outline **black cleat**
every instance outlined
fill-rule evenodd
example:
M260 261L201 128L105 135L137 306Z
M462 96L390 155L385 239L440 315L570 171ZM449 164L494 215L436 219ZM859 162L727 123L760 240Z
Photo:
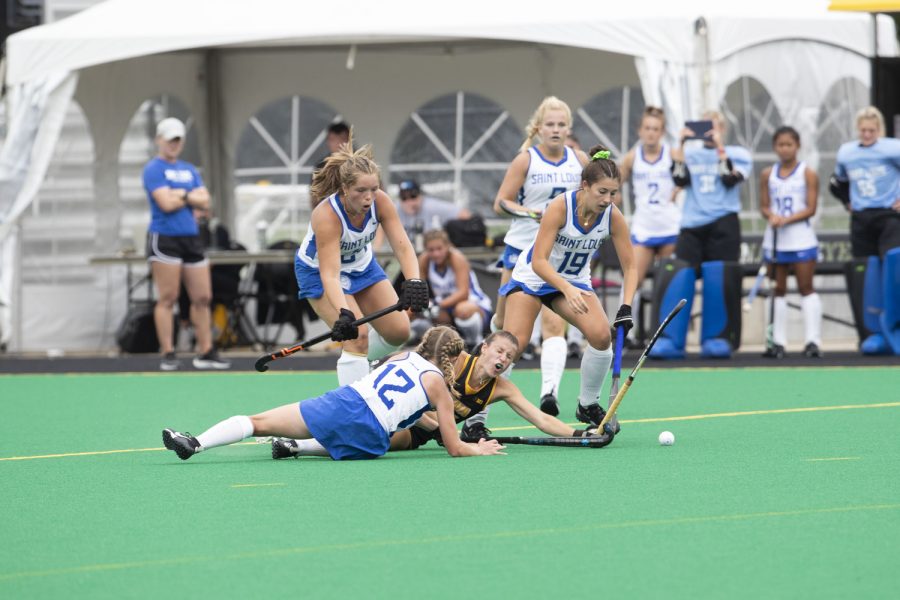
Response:
M594 427L598 427L606 415L606 410L602 408L599 403L594 403L587 407L582 406L579 401L575 415L577 420ZM607 427L614 426L614 433L619 433L620 427L617 419L613 419L607 423ZM598 431L598 434L603 433Z
M559 415L559 406L558 401L555 395L551 393L548 393L541 397L540 402L540 410L544 413L555 417Z
M226 370L231 368L231 362L220 357L216 349L214 348L205 354L196 356L192 362L193 366L197 369L204 370Z
M470 425L464 424L460 434L460 441L476 443L481 439L490 440L491 439L491 430L487 428L482 422L477 422Z
M765 358L779 359L783 359L786 355L784 347L775 343L774 345L767 347L765 351L761 356Z
M180 459L184 460L188 459L199 451L200 445L199 441L188 433L182 433L169 429L162 430L162 439L166 449L174 451Z
M803 355L808 358L822 358L822 353L818 345L813 342L809 342L804 348Z
M295 440L287 438L273 438L271 442L272 459L298 458L298 455L292 450L297 449L298 445Z

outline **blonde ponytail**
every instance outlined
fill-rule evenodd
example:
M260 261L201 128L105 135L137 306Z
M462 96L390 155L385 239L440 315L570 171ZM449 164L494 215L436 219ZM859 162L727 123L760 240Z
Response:
M455 377L455 360L465 348L463 340L455 330L447 326L437 326L428 330L416 350L423 358L436 363L443 375L452 397L458 400L459 392L454 389Z
M314 205L336 192L340 191L342 187L351 187L360 175L374 174L380 177L380 170L373 158L371 146L367 145L354 152L353 147L352 130L350 139L335 152L326 159L324 165L314 173L310 189L310 193Z

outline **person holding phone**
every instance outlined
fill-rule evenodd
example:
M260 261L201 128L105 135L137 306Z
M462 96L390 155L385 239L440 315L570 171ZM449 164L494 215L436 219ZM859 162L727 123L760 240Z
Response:
M681 132L681 144L672 150L672 176L675 185L685 190L680 232L676 243L675 256L687 264L682 267L691 269L695 273L669 279L685 288L669 298L693 298L693 284L698 268L704 280L704 326L701 331L701 354L706 357L728 358L740 341L740 308L741 274L738 264L741 236L738 214L741 208L739 185L752 173L752 159L749 151L741 146L725 145L726 125L723 114L708 110L701 121L688 122ZM669 327L665 338L661 338L649 355L661 358L683 358L688 320L683 320L684 331L674 323ZM673 307L660 306L661 315Z

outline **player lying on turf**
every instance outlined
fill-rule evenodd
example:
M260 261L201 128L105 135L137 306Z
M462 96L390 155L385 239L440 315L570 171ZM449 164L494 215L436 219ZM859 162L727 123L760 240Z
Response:
M166 448L175 452L184 461L195 454L216 447L235 443L252 436L280 436L308 440L313 437L320 448L334 460L378 458L389 450L391 433L411 427L427 410L435 410L437 421L447 452L453 457L502 454L503 446L493 440L481 440L471 444L460 441L455 426L453 393L448 388L454 382L454 364L464 347L463 341L452 328L441 326L429 330L415 351L398 354L357 382L298 403L292 403L252 416L234 416L219 423L196 437L169 429L163 429L162 436Z
M477 355L461 352L455 360L455 373L452 384L455 420L460 423L496 401L505 401L515 412L547 434L562 437L581 437L593 434L594 430L575 430L556 418L542 412L524 397L520 390L508 379L500 377L512 361L517 352L517 339L511 334L502 330L493 333L484 340ZM416 449L434 438L442 444L443 430L440 426L440 416L430 411L424 413L417 423L408 429L398 430L391 436L390 451ZM284 458L317 455L322 456L327 455L322 447L312 440L274 439L272 443L273 458Z

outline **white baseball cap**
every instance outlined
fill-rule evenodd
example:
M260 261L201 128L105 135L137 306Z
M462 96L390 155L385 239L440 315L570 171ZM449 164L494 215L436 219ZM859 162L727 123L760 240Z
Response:
M170 141L176 138L180 138L184 139L186 132L185 124L180 120L173 117L168 118L164 119L157 124L156 135L163 138L166 141Z

